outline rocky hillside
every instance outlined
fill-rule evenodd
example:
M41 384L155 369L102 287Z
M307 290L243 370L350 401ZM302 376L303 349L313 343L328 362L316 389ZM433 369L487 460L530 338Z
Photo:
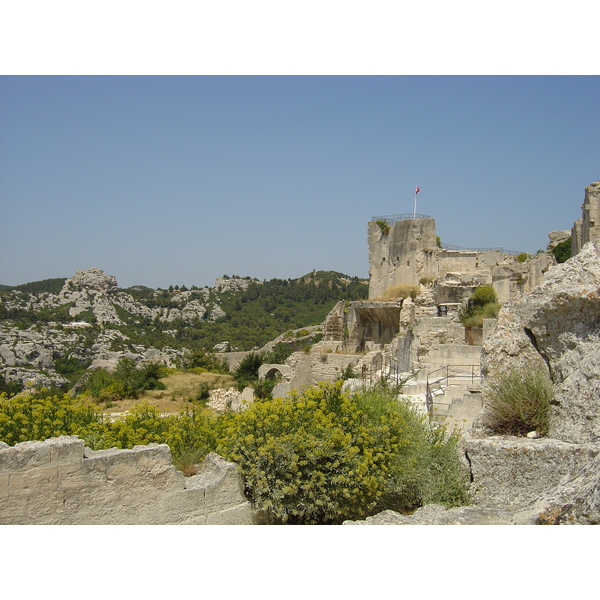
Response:
M286 331L321 323L334 304L341 299L351 300L367 297L367 282L337 273L317 271L297 279L261 281L247 277L221 277L216 280L214 287L153 289L140 286L124 289L119 288L115 277L96 268L79 271L60 285L61 280L48 280L0 291L0 376L6 381L26 385L65 386L86 368L110 367L119 359L125 357L174 365L190 350L198 348L225 350L249 350L262 346Z

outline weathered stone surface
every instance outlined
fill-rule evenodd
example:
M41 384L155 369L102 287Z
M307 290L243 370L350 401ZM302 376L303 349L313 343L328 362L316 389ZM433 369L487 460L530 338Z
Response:
M482 355L482 370L486 375L512 367L525 368L536 366L547 368L556 387L549 436L573 443L586 443L600 441L600 245L590 242L573 258L548 270L545 281L523 299L509 303L500 312L496 333L484 345Z
M600 524L600 454L593 459L587 465L572 477L566 479L552 491L516 513L513 519L513 524Z
M103 270L96 268L92 268L77 271L74 276L66 280L62 290L60 294L67 294L74 291L92 290L103 293L110 293L118 290L118 285L115 276L106 274Z
M363 521L345 521L342 525L504 525L511 524L513 512L510 508L494 505L457 507L449 509L441 505L432 504L424 506L410 515L403 515L394 511L387 510L370 517Z
M547 251L551 251L553 249L561 243L567 240L571 235L571 230L560 230L556 231L548 232L549 242L547 247Z
M476 438L465 434L464 439L465 453L470 466L474 499L478 503L495 503L514 507L523 506L551 492L566 478L572 477L593 460L600 452L600 444L571 444L553 439L533 439L508 436L495 436L484 438Z
M187 480L172 464L169 447L163 444L151 444L127 450L111 449L96 452L86 448L82 440L73 436L49 439L43 442L26 442L10 447L0 443L0 524L253 524L253 513L243 491L243 483L236 465L212 453L201 466L199 474Z

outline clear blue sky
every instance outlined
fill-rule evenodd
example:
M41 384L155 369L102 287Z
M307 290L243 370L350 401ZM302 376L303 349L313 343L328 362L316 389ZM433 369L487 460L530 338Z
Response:
M444 242L467 247L497 246L531 252L546 248L549 230L568 229L579 216L585 186L600 178L600 76L121 76L2 76L0 82L0 283L12 285L54 277L69 277L77 270L96 266L115 276L120 286L212 285L215 277L234 274L262 279L297 277L315 269L334 270L363 277L368 276L367 225L372 216L413 212L415 185L421 187L416 211L435 217L438 234Z

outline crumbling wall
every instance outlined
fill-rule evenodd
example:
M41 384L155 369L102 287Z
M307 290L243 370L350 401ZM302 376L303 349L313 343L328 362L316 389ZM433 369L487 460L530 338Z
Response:
M418 218L399 221L393 224L387 233L381 230L377 222L370 222L368 226L368 239L370 272L369 293L369 299L380 297L386 289L398 284L418 284L420 279L437 272L435 220L428 218Z
M23 442L10 447L0 441L0 524L90 524L252 524L252 512L243 492L243 483L236 466L213 453L207 456L197 475L187 478L173 466L169 446L162 444L151 444L127 450L115 449L92 451L85 447L83 440L72 435L40 441Z
M582 213L582 218L574 223L572 231L572 254L574 255L581 251L585 244L589 242L600 242L600 181L589 184L585 189L584 201L581 207Z

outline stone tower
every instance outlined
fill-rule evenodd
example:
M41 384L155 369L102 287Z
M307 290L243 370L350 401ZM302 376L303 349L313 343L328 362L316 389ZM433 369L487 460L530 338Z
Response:
M582 218L575 222L572 231L571 236L572 240L571 244L573 256L579 252L587 242L600 242L600 181L589 184L585 189L585 193L584 202L582 206Z

